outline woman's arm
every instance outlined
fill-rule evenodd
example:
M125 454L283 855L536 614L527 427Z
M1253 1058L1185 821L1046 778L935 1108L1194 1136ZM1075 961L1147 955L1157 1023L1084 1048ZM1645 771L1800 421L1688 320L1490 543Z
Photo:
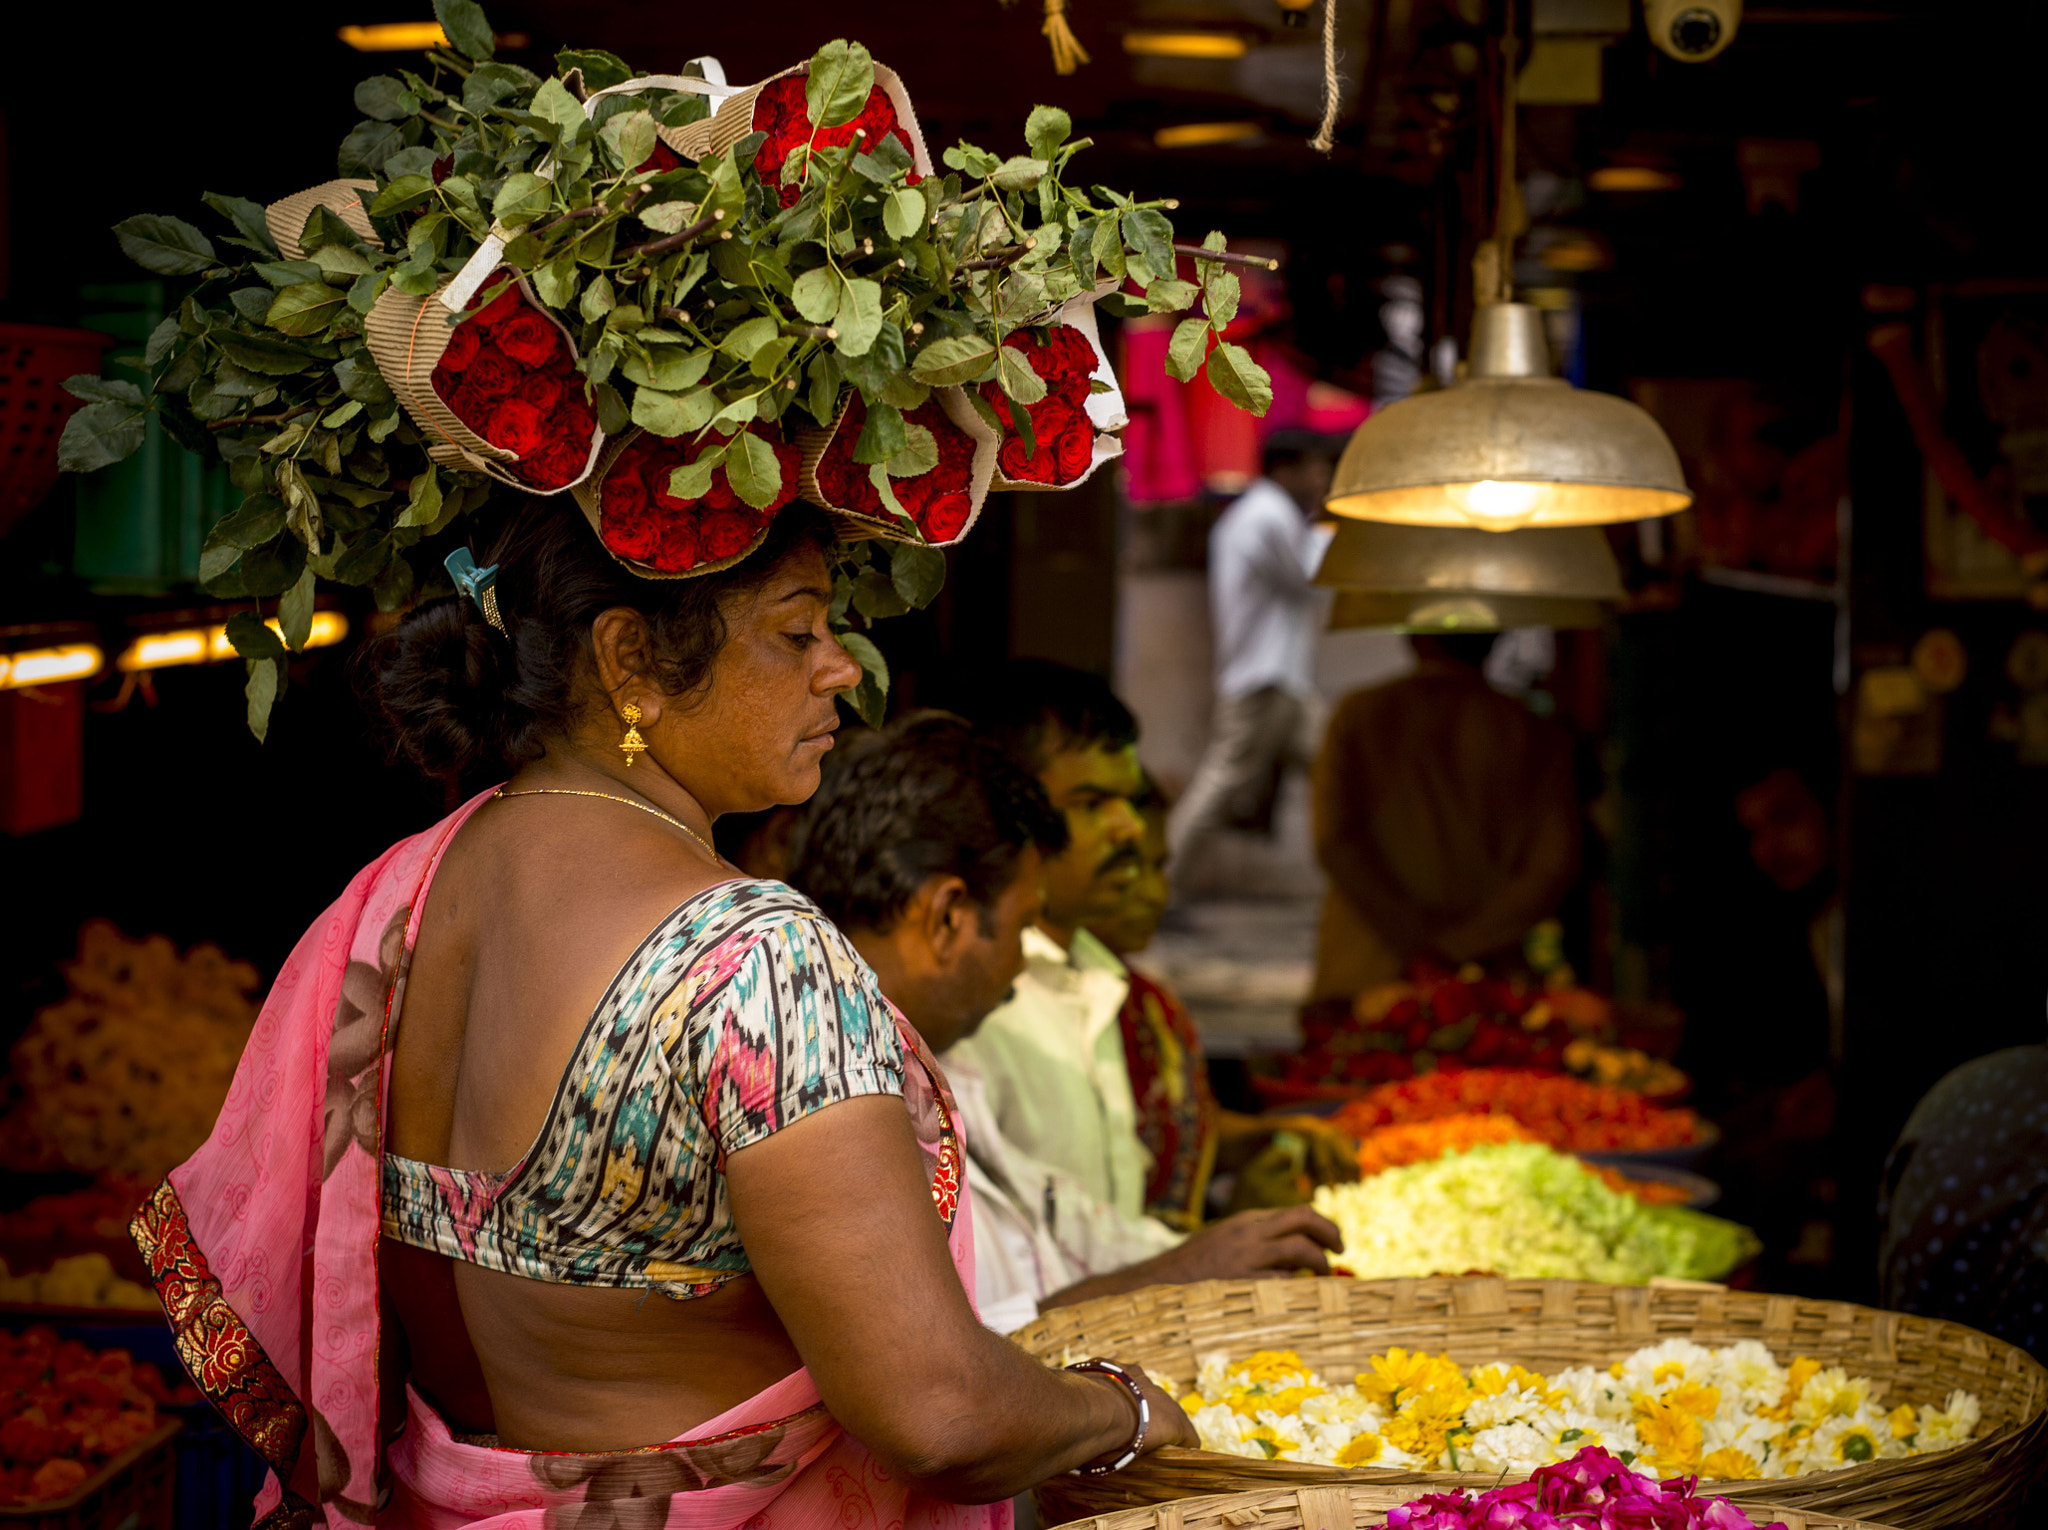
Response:
M1127 1391L1112 1379L1050 1370L976 1321L930 1196L928 1162L914 1138L900 1097L862 1096L817 1111L727 1158L726 1175L734 1221L754 1271L834 1416L879 1458L938 1496L971 1503L1003 1499L1077 1465L1121 1453L1135 1430L1135 1409ZM1173 1401L1147 1380L1152 1422L1147 1446L1197 1443L1195 1431Z

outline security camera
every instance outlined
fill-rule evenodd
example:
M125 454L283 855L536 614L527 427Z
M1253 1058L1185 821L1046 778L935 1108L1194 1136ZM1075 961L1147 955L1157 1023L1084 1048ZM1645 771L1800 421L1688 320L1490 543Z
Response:
M1705 62L1719 54L1732 42L1741 18L1743 0L1643 0L1645 23L1652 41L1662 52L1685 63Z

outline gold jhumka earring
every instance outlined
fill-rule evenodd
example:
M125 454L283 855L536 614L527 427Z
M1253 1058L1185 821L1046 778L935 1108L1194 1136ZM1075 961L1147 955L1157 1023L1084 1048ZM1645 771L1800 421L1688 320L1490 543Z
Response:
M648 746L639 733L637 725L643 714L637 704L628 703L622 710L622 717L627 726L626 734L618 746L625 755L625 764L630 769L638 755L646 751Z

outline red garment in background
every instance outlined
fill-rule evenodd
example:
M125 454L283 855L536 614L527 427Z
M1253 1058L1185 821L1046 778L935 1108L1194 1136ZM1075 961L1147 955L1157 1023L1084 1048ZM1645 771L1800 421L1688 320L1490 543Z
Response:
M1198 1228L1216 1156L1218 1115L1200 1039L1188 1010L1170 989L1130 967L1128 993L1118 1018L1136 1111L1136 1130L1152 1158L1146 1189L1146 1213L1179 1230Z

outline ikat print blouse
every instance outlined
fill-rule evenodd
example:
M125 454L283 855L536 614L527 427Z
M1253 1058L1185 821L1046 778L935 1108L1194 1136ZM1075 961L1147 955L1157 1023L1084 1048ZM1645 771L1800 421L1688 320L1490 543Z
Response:
M723 1168L725 1157L826 1106L861 1095L904 1093L904 1055L893 1012L866 963L812 902L778 881L738 880L717 884L684 902L647 936L615 977L579 1039L540 1133L522 1161L503 1173L454 1170L383 1155L383 1231L400 1241L481 1266L555 1283L652 1289L677 1299L704 1295L751 1268L732 1223Z

